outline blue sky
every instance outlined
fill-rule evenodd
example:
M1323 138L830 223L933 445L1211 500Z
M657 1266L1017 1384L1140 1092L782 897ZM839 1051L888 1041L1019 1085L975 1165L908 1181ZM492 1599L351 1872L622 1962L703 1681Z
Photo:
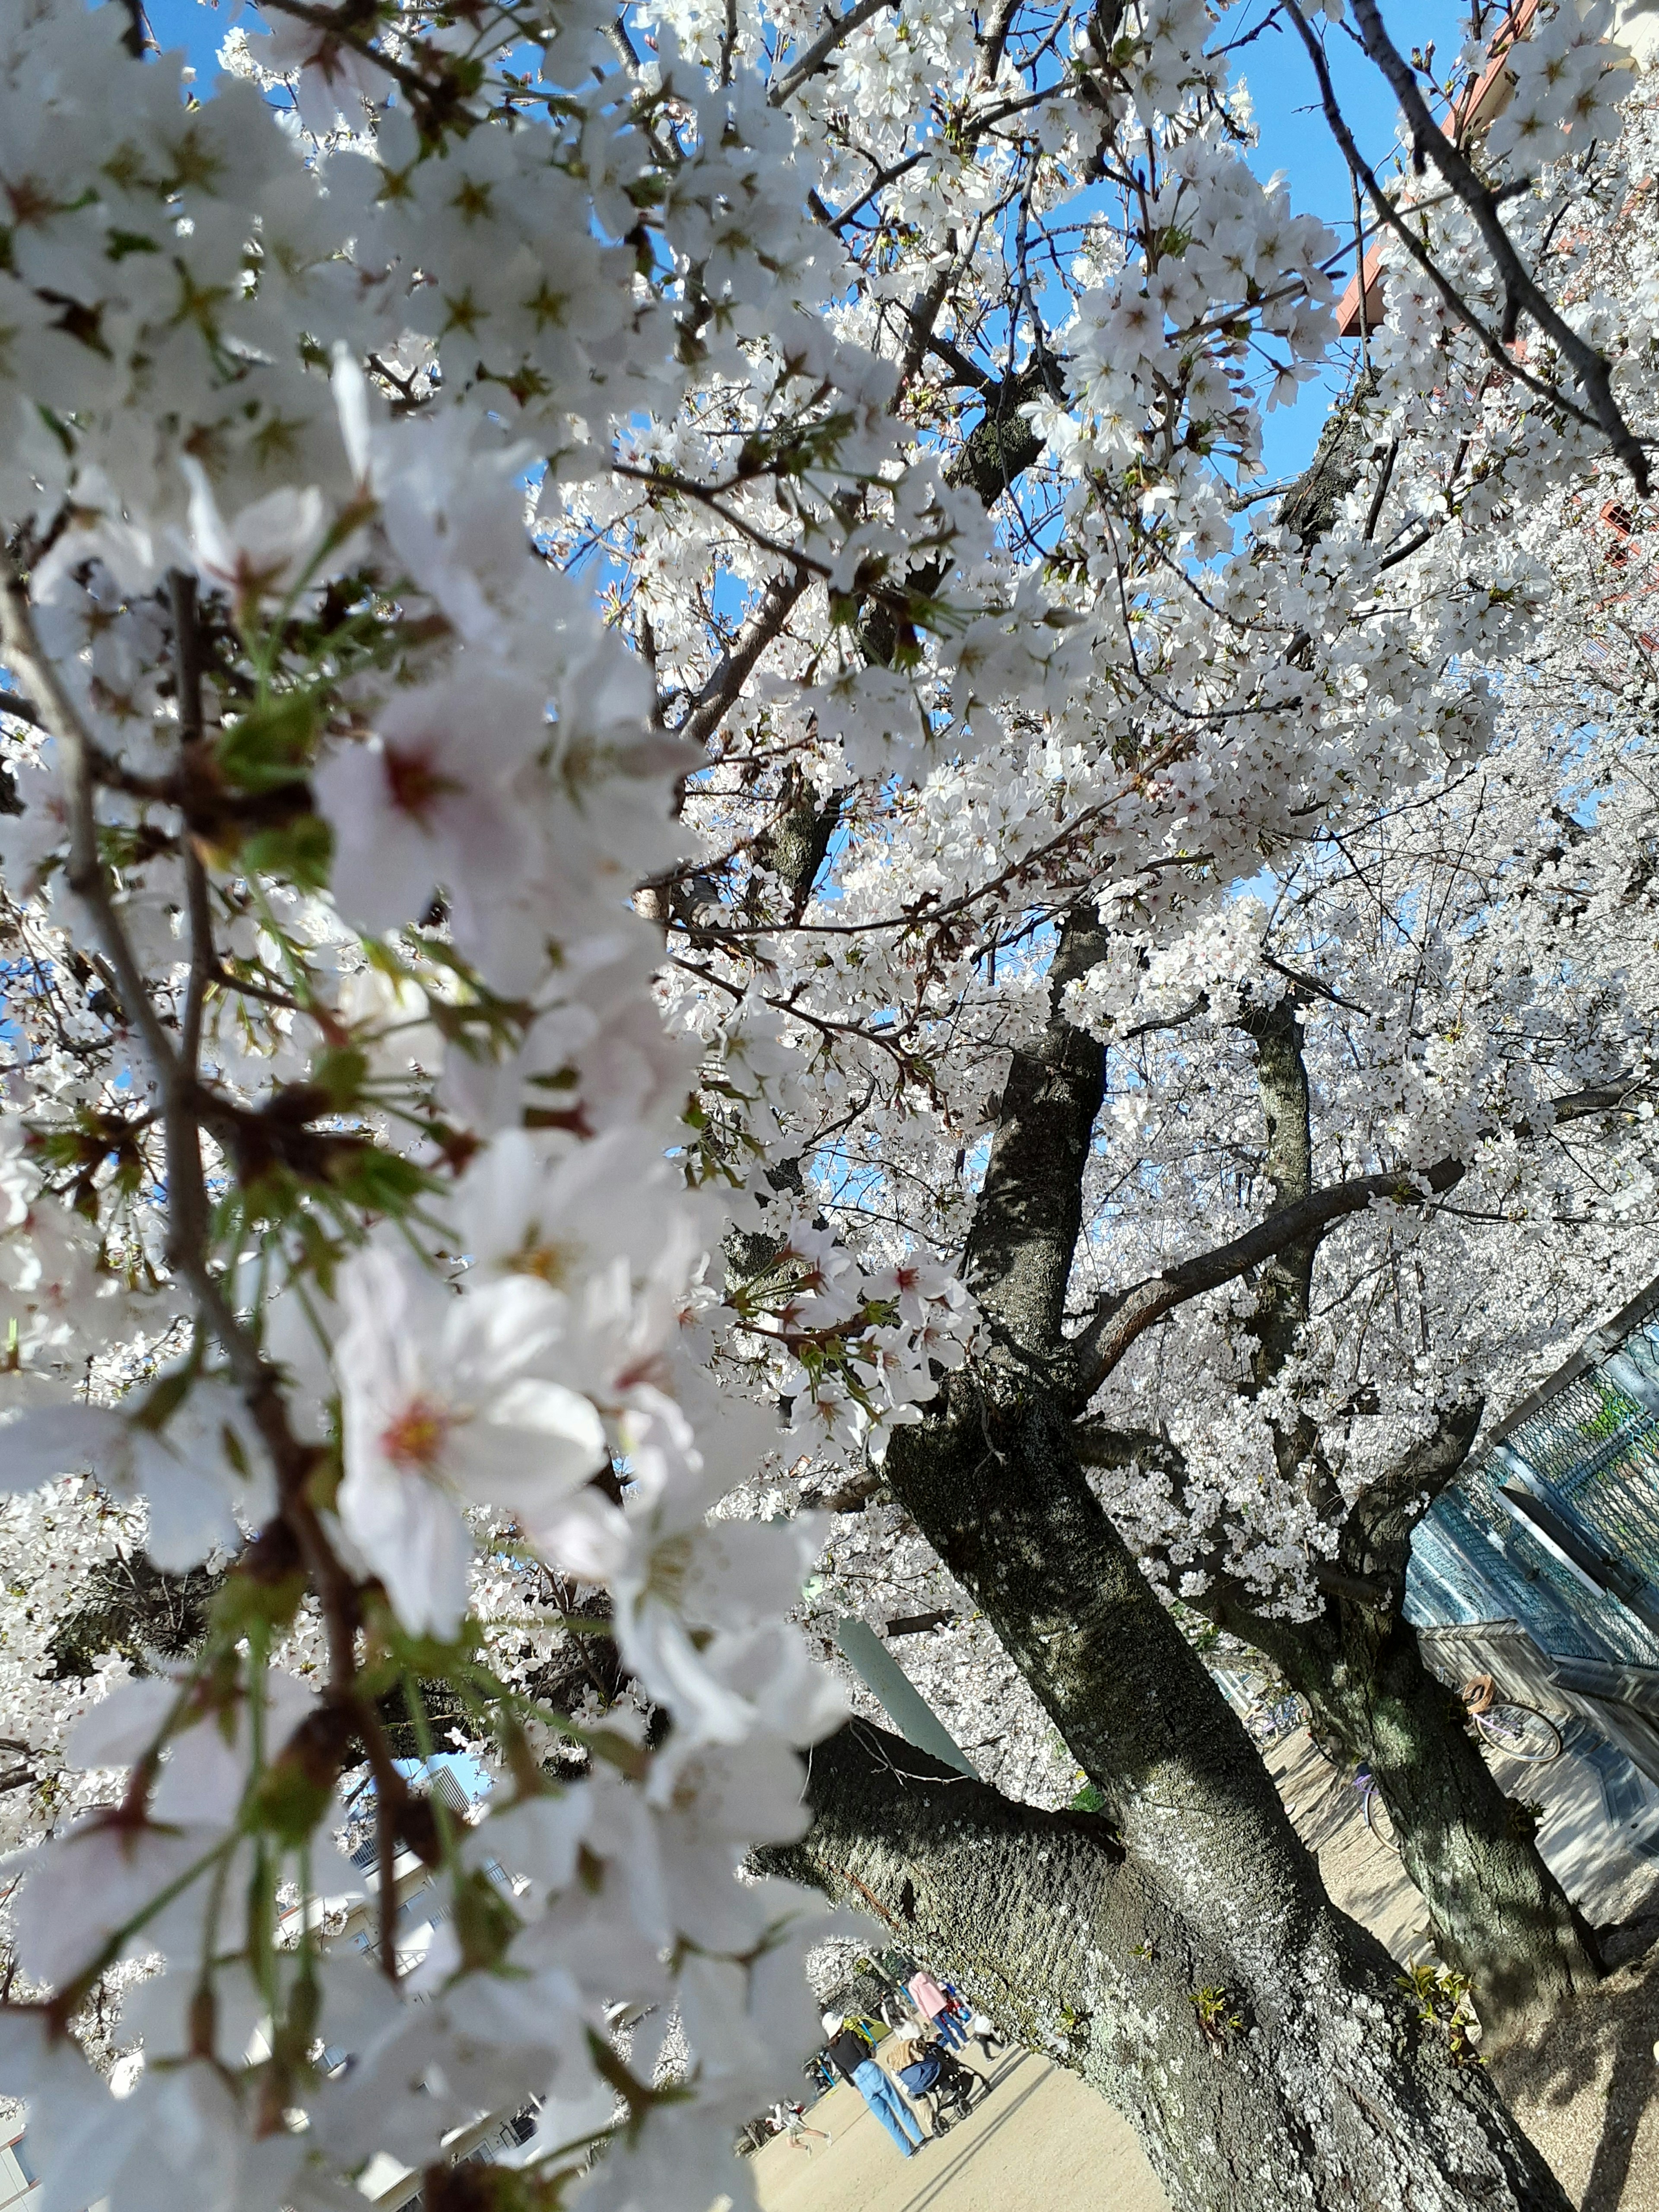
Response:
M1237 56L1236 64L1251 94L1261 142L1253 164L1263 177L1281 170L1289 179L1294 206L1318 215L1349 240L1352 233L1352 197L1349 173L1322 117L1305 51L1292 32L1274 27ZM1327 33L1327 47L1339 98L1363 153L1378 172L1385 167L1395 141L1397 110L1392 93L1345 30ZM1342 382L1340 374L1304 386L1299 403L1267 416L1263 459L1271 475L1291 475L1310 458L1329 404ZM1458 12L1441 0L1383 0L1384 18L1395 43L1403 52L1433 40L1444 57L1462 42ZM1267 15L1267 0L1248 0L1226 23L1230 39L1237 40ZM1342 347L1344 357L1358 348Z
M1317 213L1341 234L1352 232L1352 195L1347 170L1320 113L1306 55L1295 34L1275 26L1243 52L1237 64L1249 87L1261 139L1254 164L1264 177L1282 170L1289 178L1294 205ZM1333 73L1346 112L1365 154L1379 167L1386 161L1395 135L1395 105L1379 74L1363 58L1346 30L1327 33ZM1278 410L1267 417L1265 459L1272 476L1293 474L1310 457L1329 403L1344 380L1340 363L1329 375L1304 387L1298 404ZM217 46L240 12L234 0L210 7L197 0L146 0L154 33L165 47L184 46L204 78L214 72ZM1384 0L1391 36L1402 51L1433 38L1446 52L1462 38L1457 13L1443 0ZM1225 36L1236 41L1267 16L1270 0L1246 0L1224 22Z

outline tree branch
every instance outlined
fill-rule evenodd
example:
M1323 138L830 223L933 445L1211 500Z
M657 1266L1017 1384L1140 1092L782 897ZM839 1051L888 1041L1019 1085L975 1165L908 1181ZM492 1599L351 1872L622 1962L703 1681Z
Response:
M1186 1469L1185 1456L1170 1438L1157 1431L1139 1428L1119 1429L1099 1421L1079 1421L1073 1425L1071 1434L1079 1462L1086 1468L1120 1469L1136 1465L1155 1467L1184 1486Z
M314 0L264 0L264 3L316 30L374 64L408 95L417 113L434 123L459 102L453 88L434 83L416 68L384 51L361 27L362 12L349 5L336 9L313 3ZM368 10L371 23L378 10Z
M193 1088L198 1063L207 988L216 972L208 878L202 860L187 823L181 842L190 927L190 956L180 1047L181 1060ZM176 570L169 579L174 626L175 670L181 744L181 782L188 789L204 743L201 647L195 578Z
M1085 1405L1142 1333L1182 1304L1273 1259L1297 1244L1319 1237L1334 1224L1378 1204L1419 1206L1452 1189L1469 1171L1467 1159L1447 1158L1422 1170L1389 1170L1312 1191L1304 1199L1274 1212L1253 1229L1206 1254L1181 1261L1126 1290L1108 1294L1070 1344L1076 1364L1078 1406ZM1586 1087L1557 1099L1549 1124L1516 1123L1511 1133L1520 1137L1542 1136L1561 1123L1623 1109L1643 1084L1628 1076L1613 1084ZM1477 1132L1477 1141L1486 1142L1504 1133L1493 1124Z
M980 38L981 55L974 74L976 89L988 88L994 82L1000 69L1012 26L1022 0L998 0Z
M267 1364L255 1336L239 1322L210 1261L210 1218L201 1154L201 1126L214 1103L199 1085L195 1064L179 1049L158 1012L116 912L97 841L94 744L51 657L41 648L33 625L27 586L15 568L8 568L0 592L0 641L13 667L29 681L58 745L70 836L69 884L91 916L127 1021L142 1042L160 1091L167 1167L169 1261L192 1294L199 1316L216 1337L276 1474L279 1520L317 1594L327 1633L330 1695L361 1732L384 1797L401 1788L374 1704L360 1687L355 1644L358 1615L356 1584L337 1557L307 1489L316 1455L293 1433L279 1377ZM205 977L214 963L211 933L197 941L197 927L210 920L203 900L191 896L191 969ZM180 702L181 729L199 731L199 695L187 696L200 678L181 641L179 665L191 681ZM382 1949L388 1972L395 1973L388 1856L383 1858ZM193 589L180 595L193 619Z
M808 586L808 573L797 566L786 575L774 579L741 637L725 655L702 686L690 710L673 733L700 747L706 746L760 658L781 633L787 618Z
M1310 1093L1297 1014L1292 1001L1285 998L1268 1009L1242 1013L1238 1024L1256 1042L1256 1079L1267 1136L1266 1164L1273 1205L1279 1211L1305 1200L1313 1187ZM1257 1346L1253 1365L1255 1388L1266 1388L1288 1359L1310 1309L1313 1269L1318 1239L1316 1234L1285 1248L1266 1264L1249 1325ZM1281 1466L1288 1474L1301 1464L1317 1440L1298 1422L1297 1436L1275 1434Z
M1396 1609L1401 1598L1412 1534L1425 1514L1462 1472L1478 1433L1484 1410L1484 1399L1477 1394L1441 1411L1431 1435L1412 1447L1386 1474L1368 1486L1349 1510L1340 1537L1334 1571L1382 1586L1389 1594L1387 1603Z
M1103 1094L1104 1053L1099 1042L1066 1020L1061 1010L1066 985L1097 963L1105 950L1106 931L1086 907L1063 921L1049 972L1050 1015L1040 1040L1012 1054L981 1196L967 1243L964 1273L990 1320L1030 1358L1044 1364L1063 1348L1064 1301L1082 1217L1082 1182L1095 1120Z
M1354 0L1356 16L1368 52L1387 78L1412 129L1414 146L1429 155L1453 192L1470 213L1503 282L1506 298L1504 336L1511 338L1519 313L1527 313L1571 365L1590 400L1595 419L1644 497L1650 488L1647 457L1613 397L1608 362L1565 322L1527 271L1503 223L1493 193L1475 172L1456 141L1440 130L1430 111L1413 70L1391 43L1375 0Z
M1599 413L1579 406L1556 386L1534 376L1509 352L1501 339L1489 330L1437 265L1428 250L1384 192L1373 171L1364 161L1340 110L1320 41L1294 7L1285 15L1304 45L1320 85L1322 107L1328 125L1350 167L1386 227L1428 277L1450 313L1474 334L1494 362L1537 396L1557 406L1589 428L1607 431L1615 449L1626 461L1644 495L1649 487L1645 457L1615 406L1612 408L1619 434L1615 435ZM1438 143L1441 136L1430 117L1430 134ZM1591 354L1606 378L1606 365L1599 356ZM1560 319L1542 302L1554 324ZM1591 352L1576 340L1578 351Z
M854 30L884 9L899 6L901 0L855 0L855 3L839 17L831 13L825 28L778 82L769 88L767 95L769 105L781 107L797 90L826 65L831 54Z
M94 742L53 662L40 647L33 627L26 585L9 568L0 596L0 638L12 666L31 686L42 727L48 729L58 744L65 796L70 843L67 879L70 888L89 910L100 944L112 970L126 1018L140 1036L164 1089L178 1066L172 1041L154 1005L116 915L100 854L94 806Z

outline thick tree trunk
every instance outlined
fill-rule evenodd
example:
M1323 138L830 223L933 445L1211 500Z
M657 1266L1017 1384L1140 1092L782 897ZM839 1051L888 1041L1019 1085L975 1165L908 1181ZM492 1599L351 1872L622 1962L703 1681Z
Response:
M1253 1998L1239 1990L1236 1947L1198 1932L1189 1906L1121 1849L1103 1817L1039 1812L953 1774L897 1739L856 1721L811 1753L808 1788L816 1820L805 1843L768 1863L884 1916L896 1934L951 1973L1012 2035L1077 2070L1133 2124L1176 2212L1277 2212L1279 2206L1341 2204L1346 2212L1439 2212L1439 2208L1564 2208L1565 2200L1479 2070L1451 2066L1443 2035L1422 2033L1386 1974L1375 1997L1357 1990L1340 1917L1310 1899L1299 1939L1281 1961L1285 1979ZM1224 1988L1230 2000L1208 2029L1194 1999Z
M1344 2211L1566 2210L1567 2198L1477 2069L1454 2066L1442 2031L1422 2025L1382 1946L1334 1908L1252 1745L1089 1489L1073 1451L1065 1405L1000 1361L956 1379L945 1407L896 1438L886 1463L894 1491L988 1619L1103 1799L1127 1856L1126 1873L1090 1941L1081 2005L1100 2021L1104 2068L1179 2212L1250 2212L1291 2203ZM1138 1985L1130 1926L1146 1926L1154 1957ZM1066 1903L1048 1893L1040 1914L1064 1949ZM1212 2051L1199 2017L1218 1993L1224 2026ZM1107 1947L1104 1935L1119 1926L1132 1957Z
M1063 986L1103 954L1105 933L1085 906L1063 923L1051 968L1051 1017L1041 1036L1013 1054L966 1258L987 1324L980 1358L945 1383L921 1423L895 1436L884 1464L891 1491L981 1609L1103 1798L1125 1860L1115 1877L1092 1829L1048 1828L1030 1866L1030 1933L1019 1940L996 1901L1014 1909L1022 1893L1000 1874L1002 1844L975 1858L963 1785L952 1784L920 1822L915 1796L890 1811L920 1868L930 1850L942 1854L929 1893L946 1913L956 1885L972 1899L965 1932L1000 1924L1033 1984L1053 1973L1060 2023L1086 2015L1101 2080L1111 2081L1179 2212L1256 2212L1295 2204L1334 2212L1567 2212L1566 2197L1476 2068L1460 2066L1433 2016L1425 2022L1380 1944L1334 1909L1249 1740L1139 1569L1084 1477L1071 1427L1091 1396L1087 1358L1065 1334L1065 1300L1081 1216L1081 1188L1104 1072L1100 1045L1064 1019Z
M1528 2027L1598 1978L1594 1941L1538 1853L1530 1819L1504 1796L1465 1730L1463 1712L1422 1665L1414 1633L1401 1615L1413 1529L1427 1503L1462 1467L1480 1427L1481 1403L1474 1397L1443 1409L1431 1432L1346 1508L1325 1461L1316 1425L1304 1414L1273 1430L1282 1477L1301 1482L1321 1520L1338 1531L1332 1594L1314 1621L1256 1619L1218 1575L1206 1611L1273 1653L1338 1741L1370 1768L1392 1814L1406 1866L1425 1896L1443 1959L1470 1977L1486 2025L1504 2035ZM1312 1187L1310 1094L1297 1012L1286 1000L1241 1023L1257 1040L1257 1070L1275 1204L1303 1198ZM1261 1273L1251 1328L1258 1341L1253 1380L1262 1388L1282 1374L1309 1314L1316 1241L1282 1254Z
M1538 1853L1534 1821L1523 1806L1505 1796L1468 1732L1462 1704L1423 1665L1415 1632L1405 1620L1342 1599L1314 1622L1258 1621L1247 1616L1227 1623L1270 1654L1312 1708L1322 1733L1370 1766L1392 1817L1405 1867L1425 1899L1441 1955L1470 1978L1484 2022L1503 2037L1534 2024L1599 1979L1600 1964L1593 1936Z

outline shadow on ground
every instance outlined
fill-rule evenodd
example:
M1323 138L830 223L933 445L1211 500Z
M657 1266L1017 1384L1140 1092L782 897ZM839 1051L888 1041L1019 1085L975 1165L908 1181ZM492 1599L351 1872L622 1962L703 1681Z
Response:
M1524 2126L1547 2154L1580 2212L1659 2212L1659 2107L1653 2103L1659 2075L1654 2048L1659 2033L1659 1916L1651 1915L1603 1936L1610 1961L1625 1960L1595 1992L1531 2038L1513 2045L1492 2060L1492 2076Z

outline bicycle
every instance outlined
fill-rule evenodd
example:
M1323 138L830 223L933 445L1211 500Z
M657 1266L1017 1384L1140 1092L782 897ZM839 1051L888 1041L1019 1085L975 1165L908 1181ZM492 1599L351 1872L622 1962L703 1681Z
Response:
M1271 1704L1261 1704L1249 1715L1247 1723L1251 1737L1263 1749L1309 1723L1312 1716L1305 1700L1297 1692L1289 1692Z
M1473 1728L1505 1757L1530 1764L1548 1764L1561 1754L1565 1746L1559 1729L1545 1713L1517 1700L1499 1698L1492 1676L1482 1674L1466 1683L1460 1696Z
M1361 1764L1352 1778L1352 1785L1359 1796L1363 1819L1369 1832L1383 1847L1398 1853L1399 1846L1392 1816L1368 1765Z

